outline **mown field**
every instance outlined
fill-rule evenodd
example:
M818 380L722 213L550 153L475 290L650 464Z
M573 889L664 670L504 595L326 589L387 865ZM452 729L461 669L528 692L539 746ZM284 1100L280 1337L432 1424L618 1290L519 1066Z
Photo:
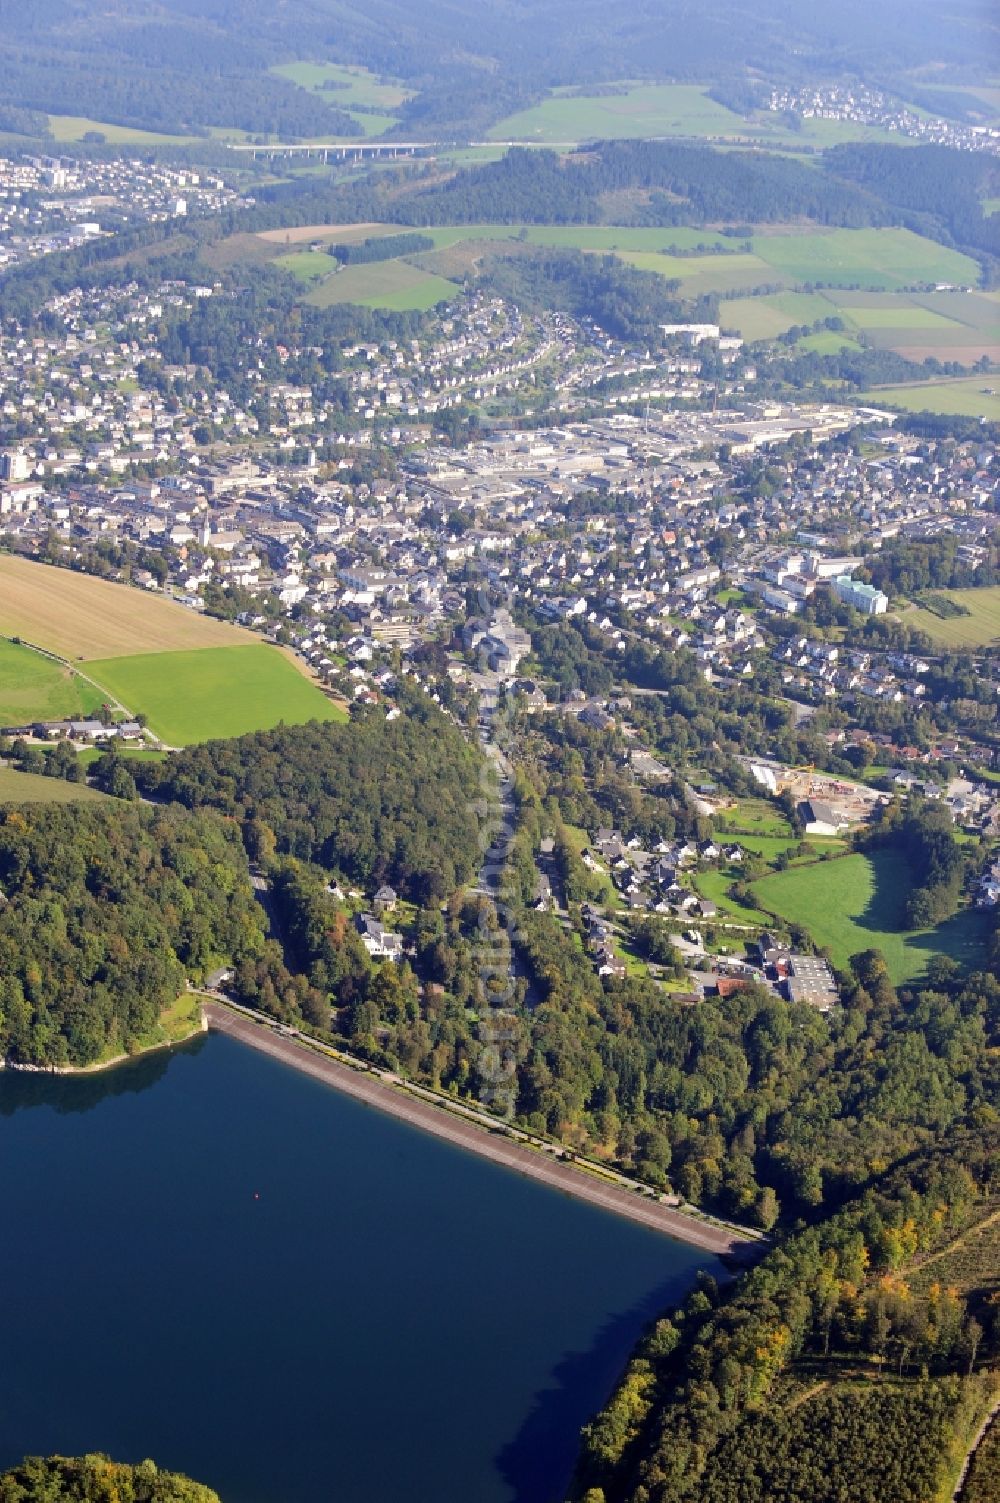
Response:
M834 316L845 325L841 335L828 330L802 340L797 348L826 348L837 342L858 345L858 335L875 348L891 350L919 363L930 355L971 365L983 355L1000 350L1000 308L984 295L971 291L915 293L829 289L808 293L791 291L725 299L719 312L723 326L750 341L776 338L796 325L808 325Z
M297 724L314 719L324 721L345 719L345 712L327 698L319 688L300 671L293 660L275 647L256 641L253 645L116 657L88 664L88 672L133 710L146 713L151 731L169 745L182 745L274 727L282 722Z
M941 590L936 592L969 611L968 615L943 618L923 607L915 606L904 613L905 623L926 632L935 641L946 647L982 647L1000 642L1000 586L958 590Z
M92 132L100 133L109 144L137 145L190 144L195 138L191 136L163 134L82 117L66 115L49 115L49 129L54 141L58 143L73 143L82 141L85 135Z
M739 837L744 834L785 839L792 845L795 838L791 825L773 805L763 798L740 798L733 807L724 810L718 823L720 831L729 836L729 832L737 832L730 837L738 843L743 843Z
M319 307L326 307L336 303L349 302L396 311L425 310L455 296L459 290L456 284L403 260L398 259L346 267L324 281L308 295L307 301Z
M893 982L899 984L920 977L932 955L945 954L968 966L981 961L987 922L985 914L965 910L933 930L907 933L897 928L911 883L905 859L893 851L878 851L869 856L857 853L767 876L751 884L754 897L761 908L805 929L818 946L828 948L836 965L845 968L852 954L875 947L883 953Z
M274 74L319 94L332 104L349 109L353 105L361 105L393 113L411 96L401 84L384 81L366 69L331 63L301 61L274 66L270 71ZM329 83L336 87L323 87Z
M611 139L638 137L707 137L764 142L800 151L803 145L832 145L845 140L889 140L888 133L845 122L819 120L802 122L801 131L789 131L779 115L761 110L748 120L709 97L705 88L697 84L645 84L625 81L608 87L615 92L587 94L568 87L554 90L549 98L537 105L511 115L490 130L490 139L557 145L598 138Z
M865 404L898 408L912 412L930 411L947 415L965 415L984 418L992 422L1000 422L1000 377L989 375L876 389L866 394Z
M158 595L9 555L0 555L0 636L17 637L76 662L145 653L254 643L257 639L244 630L203 616Z
M352 243L376 236L395 233L405 233L405 227L375 222L360 222L351 224L296 226L259 232L248 238L267 246L291 246L318 241ZM233 236L231 241L246 238L241 236ZM223 241L224 246L230 241Z
M87 716L97 711L105 698L95 687L69 668L25 647L0 639L0 725L17 725L29 720L52 720Z
M22 772L6 767L0 767L0 803L35 803L46 802L65 803L83 800L99 800L105 798L103 794L83 783L74 784L59 778Z

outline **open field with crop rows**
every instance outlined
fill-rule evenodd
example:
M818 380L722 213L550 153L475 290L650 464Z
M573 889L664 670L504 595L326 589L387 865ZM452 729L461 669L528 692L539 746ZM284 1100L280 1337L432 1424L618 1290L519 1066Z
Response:
M17 637L68 659L82 661L152 652L254 643L255 637L241 629L203 616L159 595L82 574L0 554L0 636Z
M965 608L970 614L951 617L942 617L927 609L917 606L905 612L903 618L907 624L925 632L944 647L982 647L1000 642L1000 586L958 590L941 590L936 593Z

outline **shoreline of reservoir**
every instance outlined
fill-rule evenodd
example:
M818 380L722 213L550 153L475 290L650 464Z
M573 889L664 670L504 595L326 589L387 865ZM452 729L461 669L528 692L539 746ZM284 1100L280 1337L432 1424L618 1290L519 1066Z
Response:
M65 1078L84 1077L100 1074L141 1059L151 1054L180 1047L208 1031L209 1022L202 1008L200 1018L193 1023L189 1031L174 1038L162 1039L142 1046L132 1052L126 1052L82 1066L58 1065L36 1065L21 1063L11 1063L0 1058L0 1074L5 1073Z
M275 1026L236 1011L218 1000L205 1000L204 1013L208 1028L231 1037L407 1123L541 1183L712 1254L746 1261L764 1253L767 1243L740 1234L739 1230L701 1219L567 1161L513 1139L499 1122L494 1129L449 1109L447 1102L437 1103L432 1093L412 1090L363 1067L348 1065L308 1039L277 1031Z

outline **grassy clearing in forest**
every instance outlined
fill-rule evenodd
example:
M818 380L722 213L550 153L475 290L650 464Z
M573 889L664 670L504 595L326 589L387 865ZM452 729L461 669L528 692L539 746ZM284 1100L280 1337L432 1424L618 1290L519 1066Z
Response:
M837 967L846 967L851 955L873 947L883 953L893 982L899 984L920 977L932 955L947 955L967 967L981 960L986 930L986 914L966 909L932 930L907 932L900 929L901 913L912 884L905 858L898 852L883 849L869 855L856 853L767 876L753 883L751 889L761 908L805 929L818 946L828 948Z

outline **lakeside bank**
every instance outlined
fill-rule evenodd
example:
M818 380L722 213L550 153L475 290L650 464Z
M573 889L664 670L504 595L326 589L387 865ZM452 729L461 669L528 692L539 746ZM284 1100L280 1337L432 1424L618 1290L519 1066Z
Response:
M204 1012L208 1026L407 1123L537 1181L672 1238L714 1254L747 1262L761 1256L769 1244L718 1223L701 1219L639 1191L629 1189L575 1164L514 1139L499 1122L493 1128L450 1110L447 1103L438 1104L433 1095L384 1078L376 1072L346 1064L309 1039L279 1031L273 1024L259 1021L219 1001L205 999Z
M36 1065L20 1063L11 1063L0 1057L0 1072L7 1071L13 1074L25 1074L66 1078L96 1075L138 1060L149 1055L178 1047L207 1032L209 1027L209 1021L202 1007L199 1013L191 1022L190 1027L180 1029L170 1036L152 1041L129 1052L125 1052L81 1066L61 1065Z

